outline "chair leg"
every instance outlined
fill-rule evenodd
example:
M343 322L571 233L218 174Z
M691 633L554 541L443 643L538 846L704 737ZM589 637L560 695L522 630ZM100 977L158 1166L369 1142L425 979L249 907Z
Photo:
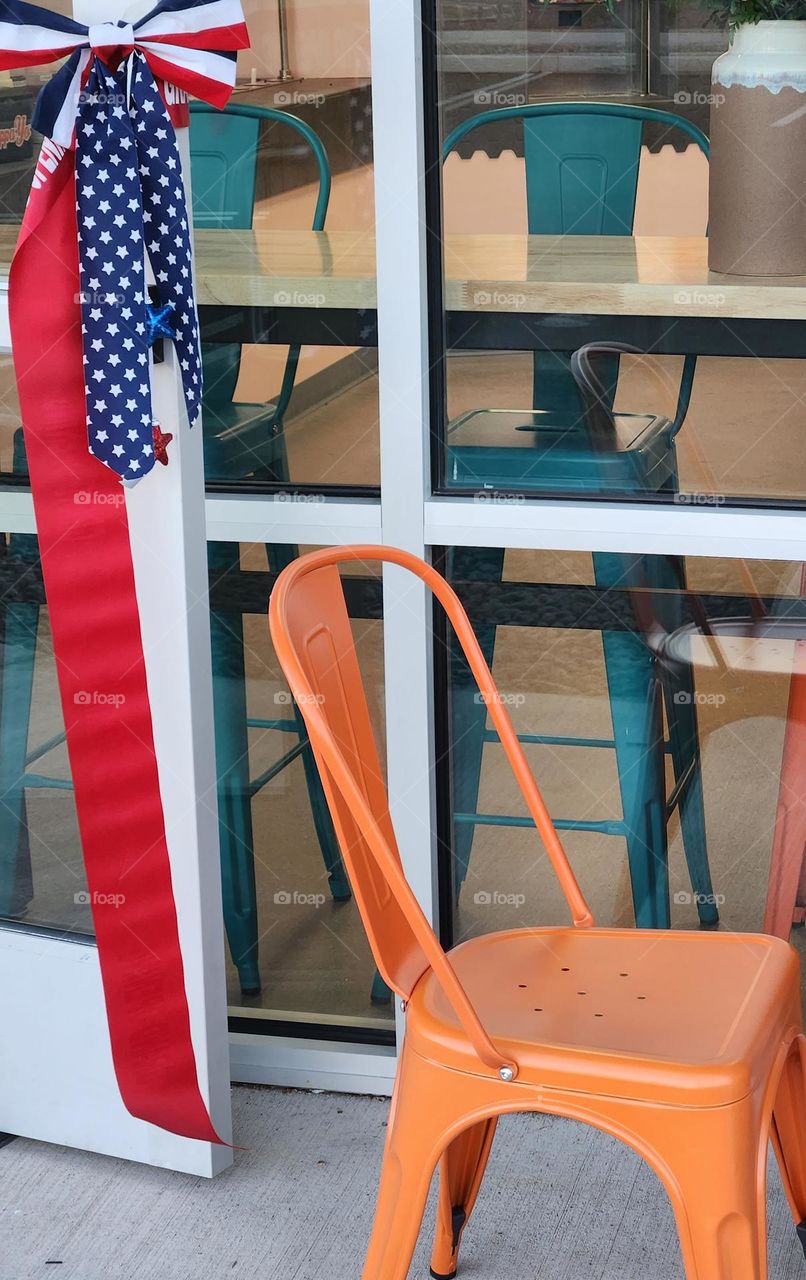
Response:
M451 634L450 641L450 668L452 723L452 791L454 812L467 815L476 814L484 750L484 738L487 722L487 710L479 696L476 684L460 646ZM450 554L448 574L450 581L485 581L500 582L503 576L504 552L498 549L482 548L457 548ZM475 828L473 821L453 821L454 886L457 895L467 875ZM484 625L476 629L477 638L487 663L492 667L496 633L495 625Z
M609 1120L603 1127L629 1141L630 1134L635 1148L643 1154L666 1188L675 1216L687 1280L767 1280L766 1249L766 1170L767 1140L760 1118L763 1108L760 1092L729 1106L691 1108L599 1098L595 1109Z
M674 668L661 666L672 760L676 784L682 784L679 802L680 821L684 852L700 921L705 925L716 925L719 919L707 853L700 744L692 667L682 664Z
M684 662L672 664L664 662L659 665L664 692L671 753L675 782L681 786L679 810L683 846L700 922L708 926L718 924L719 915L714 896L708 860L698 719L692 665ZM652 600L652 607L662 628L669 632L676 630L683 622L682 594L686 589L685 561L682 557L663 556L645 560L645 576L649 585L662 589Z
M258 917L250 786L242 615L235 612L226 615L212 611L210 616L217 786L224 923L232 959L238 971L243 995L257 995L261 988L258 949ZM213 576L237 565L238 544L210 543L207 548L210 567Z
M658 670L654 655L636 632L603 631L602 638L634 906L636 925L643 928L668 928L670 924L663 724ZM629 587L632 562L627 556L596 552L593 557L597 586Z
M772 1131L771 1135L784 1187L799 1237L806 1253L806 1040L801 1036L794 1044L784 1067L774 1105Z
M793 921L802 924L802 913L798 908L806 847L806 642L798 641L795 646L795 658L790 690L781 767L779 790L763 928L765 932L788 940Z
M453 1140L440 1159L440 1183L436 1233L431 1262L431 1274L434 1280L450 1280L457 1274L458 1256L463 1232L477 1199L491 1149L497 1122L495 1117L473 1125Z
M406 1280L421 1223L432 1175L441 1151L443 1134L448 1126L454 1073L425 1062L407 1049L404 1041L391 1107L373 1227L361 1280Z
M748 1108L738 1105L719 1109L735 1115L714 1119L711 1112L707 1124L693 1132L698 1118L693 1113L690 1138L685 1153L679 1145L673 1171L682 1193L680 1197L672 1197L677 1220L687 1280L767 1280L765 1179L766 1143L761 1153L758 1133ZM703 1150L709 1153L703 1161Z

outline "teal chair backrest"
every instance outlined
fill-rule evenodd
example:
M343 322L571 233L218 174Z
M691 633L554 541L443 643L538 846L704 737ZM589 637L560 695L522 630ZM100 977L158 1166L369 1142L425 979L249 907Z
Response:
M198 104L193 104L190 135L193 218L196 228L215 228L248 229L252 228L256 183L260 119L223 112L201 111Z
M194 228L247 230L252 228L257 180L258 157L262 129L271 124L279 124L301 135L312 151L317 166L318 190L312 221L312 230L323 230L330 196L331 174L326 151L319 137L308 124L292 114L271 108L230 104L222 112L204 103L192 102L191 107L190 150L193 218ZM205 399L219 403L232 402L239 375L241 348L236 344L204 343L203 348ZM275 418L281 420L292 394L300 350L298 346L290 348L281 389L275 408Z
M634 223L640 157L645 123L652 120L666 129L683 131L708 157L709 139L694 125L680 116L648 107L592 102L536 103L489 110L470 117L455 128L443 144L445 158L463 137L482 126L515 119L522 120L527 194L527 221L529 234L558 235L632 235ZM553 421L571 428L581 425L583 407L570 368L570 352L534 352L533 408L551 411ZM697 357L686 358L674 426L679 429L688 407ZM602 363L600 375L608 390L611 407L618 376L618 357L611 357L608 364Z

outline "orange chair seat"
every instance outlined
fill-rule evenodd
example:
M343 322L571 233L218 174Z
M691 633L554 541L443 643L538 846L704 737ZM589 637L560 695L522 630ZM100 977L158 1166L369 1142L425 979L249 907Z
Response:
M464 943L448 953L458 977L502 1057L519 1063L519 1082L696 1107L724 1105L738 1101L766 1077L796 1014L800 977L797 956L786 942L762 935L597 929L548 928L489 934ZM437 1059L464 1071L479 1071L478 1059L432 972L427 972L416 986L408 1006L407 1033L411 1047L424 1057Z

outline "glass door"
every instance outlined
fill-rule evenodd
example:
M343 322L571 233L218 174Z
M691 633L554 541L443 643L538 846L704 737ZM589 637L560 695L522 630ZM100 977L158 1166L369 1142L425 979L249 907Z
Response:
M498 46L476 53L471 74L485 81L482 97L457 94L457 59L471 37L462 29L462 6L431 0L424 7L428 218L436 229L430 251L432 497L426 501L426 540L469 611L557 825L602 925L772 931L802 948L803 793L793 771L801 731L806 479L801 447L805 293L801 277L781 277L794 307L784 310L762 282L707 272L707 221L709 69L728 35L692 5L667 20L655 6L543 4L527 7L556 37L556 57L519 36L524 59L518 87L503 82ZM454 944L479 932L557 922L562 908L554 878L512 788L499 743L455 645L438 630L436 719L444 747L438 767L441 917L445 940ZM640 94L623 56L616 68L603 35L613 23L642 50L646 73Z

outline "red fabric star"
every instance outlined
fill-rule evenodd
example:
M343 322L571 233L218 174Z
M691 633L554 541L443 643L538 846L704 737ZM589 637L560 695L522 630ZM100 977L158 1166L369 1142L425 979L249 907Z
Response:
M153 423L153 439L155 460L163 465L167 466L169 461L167 450L167 446L173 440L173 433L162 433L158 424Z

